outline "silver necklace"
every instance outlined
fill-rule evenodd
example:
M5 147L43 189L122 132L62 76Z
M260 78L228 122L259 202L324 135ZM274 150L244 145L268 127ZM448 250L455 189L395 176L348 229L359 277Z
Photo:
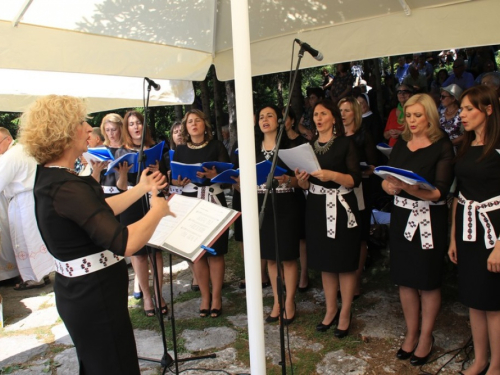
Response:
M263 142L262 144L261 151L263 154L266 160L269 160L273 155L276 148L276 146L274 146L274 148L272 150L268 151L264 149Z
M336 137L334 136L336 135L332 135L331 139L325 144L322 146L319 144L319 140L317 139L314 143L314 152L317 154L325 154L329 149L333 143Z

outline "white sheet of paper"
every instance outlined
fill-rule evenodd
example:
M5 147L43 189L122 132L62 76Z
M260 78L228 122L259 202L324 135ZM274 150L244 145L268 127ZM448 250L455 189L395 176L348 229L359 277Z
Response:
M280 149L278 154L280 158L290 169L295 171L298 167L299 171L305 171L309 174L316 171L320 170L321 168L318 161L313 149L309 143L306 143L299 146L289 149Z

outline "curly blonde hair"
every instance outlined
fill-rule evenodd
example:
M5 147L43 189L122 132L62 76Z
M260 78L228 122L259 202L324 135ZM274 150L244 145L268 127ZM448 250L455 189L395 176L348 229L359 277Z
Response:
M123 119L119 114L113 113L109 113L111 114L108 114L103 118L100 126L101 132L104 137L104 145L109 146L110 141L105 131L105 127L106 123L108 123L113 124L117 126L120 133L120 144L123 144L123 137L122 133Z
M68 96L49 95L40 98L21 116L19 140L24 146L28 154L34 157L39 164L43 165L60 157L72 144L78 126L87 120L87 108L83 100L79 98Z

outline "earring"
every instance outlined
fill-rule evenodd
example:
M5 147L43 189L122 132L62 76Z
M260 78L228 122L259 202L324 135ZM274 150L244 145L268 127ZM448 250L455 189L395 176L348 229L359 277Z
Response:
M316 128L315 133L315 135L318 135L318 130Z
M204 135L208 134L206 130L205 130L204 134L206 134Z
M334 123L333 125L333 134L336 135L337 133L336 127Z

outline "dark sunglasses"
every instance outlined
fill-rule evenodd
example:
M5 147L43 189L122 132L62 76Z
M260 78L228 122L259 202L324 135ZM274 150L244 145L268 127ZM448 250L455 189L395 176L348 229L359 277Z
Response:
M409 94L407 95L411 94L411 91L407 90L397 90L397 95L398 95Z

